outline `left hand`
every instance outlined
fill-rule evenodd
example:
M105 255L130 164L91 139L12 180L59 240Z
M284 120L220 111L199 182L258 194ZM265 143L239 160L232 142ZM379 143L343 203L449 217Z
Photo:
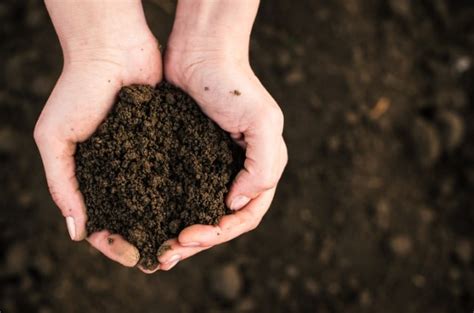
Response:
M187 5L180 2L174 28L169 40L165 57L164 69L166 79L186 92L195 99L205 114L231 135L233 139L245 149L246 155L244 166L235 179L226 198L226 205L236 213L222 217L218 225L193 225L184 229L177 238L169 240L167 244L172 248L159 257L160 270L169 270L179 262L199 252L232 239L257 227L270 206L279 180L287 161L287 150L282 136L283 124L283 115L278 105L251 70L248 59L248 43L237 40L238 36L229 35L213 37L180 29L180 11ZM221 16L225 14L225 8L218 8L215 12ZM221 42L229 37L233 39L234 45ZM229 1L230 8L237 2ZM215 34L218 30L213 28Z

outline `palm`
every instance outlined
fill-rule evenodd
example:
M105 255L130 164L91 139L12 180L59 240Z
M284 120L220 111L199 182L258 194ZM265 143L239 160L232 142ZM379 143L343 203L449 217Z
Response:
M53 123L59 119L64 122L57 125L59 132L72 142L82 141L89 138L104 118L113 104L114 98L119 88L119 79L116 68L107 64L85 64L84 67L69 70L62 74L55 87L47 103L39 121L41 123Z

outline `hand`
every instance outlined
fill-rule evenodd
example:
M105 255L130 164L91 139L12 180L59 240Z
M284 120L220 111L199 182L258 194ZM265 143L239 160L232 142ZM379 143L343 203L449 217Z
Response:
M93 19L88 9L100 14L100 9L87 7L101 4L101 2L83 2L84 6L77 8L73 17L66 17L61 10L67 5L72 5L74 2L48 1L47 5L61 41L65 58L63 71L38 120L34 133L34 137L40 151L46 173L50 193L66 219L68 230L72 239L78 241L86 238L86 208L76 180L74 155L77 142L83 141L90 137L105 118L115 99L118 92L123 85L136 84L157 84L162 77L161 55L156 41L143 20L132 20L131 25L118 25L124 29L118 30L110 25L103 25L93 30L95 24L89 20L90 24L80 21L81 14L88 19ZM137 249L118 235L111 235L107 230L92 234L87 239L90 243L108 257L126 266L135 266L139 259L139 254ZM72 30L75 21L81 26L79 34ZM126 8L129 15L134 8L140 10L141 6L135 3L138 7ZM100 23L105 23L104 18L97 13ZM116 5L111 1L113 7L120 7L124 2ZM112 15L111 8L104 8ZM85 25L92 27L84 30ZM89 30L91 34L83 34ZM68 21L62 22L65 17Z
M193 225L183 230L178 237L167 242L172 248L159 257L160 270L170 270L176 263L212 246L228 241L256 227L268 209L272 201L277 183L287 162L287 150L282 136L283 116L279 107L251 70L248 59L248 36L244 34L240 42L238 35L229 33L225 36L216 35L220 26L213 24L211 34L196 33L179 24L183 21L193 24L190 17L180 20L180 11L188 9L197 12L199 8L183 8L190 2L179 2L176 20L167 48L165 59L165 75L167 80L184 90L195 99L203 111L223 129L231 134L232 138L246 150L246 158L243 169L237 176L231 187L226 199L227 206L236 211L234 214L223 217L217 226L203 225ZM225 16L224 8L215 9L219 16ZM232 38L232 42L220 42L226 38ZM234 2L231 6L238 11ZM229 27L222 27L228 32Z

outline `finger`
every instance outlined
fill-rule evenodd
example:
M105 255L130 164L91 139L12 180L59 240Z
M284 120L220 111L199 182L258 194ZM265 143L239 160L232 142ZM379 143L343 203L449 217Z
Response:
M169 270L174 267L177 263L186 259L195 254L210 248L210 246L188 247L181 246L176 238L167 241L164 245L168 246L167 247L165 252L158 256L158 259L160 263L160 269L165 271Z
M218 225L214 226L210 225L193 225L186 228L178 235L178 242L183 246L200 247L213 246L233 239L248 231L252 230L257 227L270 205L274 196L275 188L264 192L249 203L246 207L241 210L237 211L233 214L227 215L222 218Z
M99 232L94 233L88 237L87 236L87 241L94 247L106 256L112 260L117 262L127 267L133 267L138 263L140 256L138 249L128 242L123 239L123 237L117 234L110 234L108 230L104 230Z
M245 206L249 201L257 196L262 192L275 187L280 178L287 161L287 156L286 147L282 137L283 118L280 109L267 110L262 113L258 114L256 118L260 122L252 123L253 125L244 131L244 138L246 145L246 158L244 163L244 167L237 175L232 185L226 200L227 206L234 210L238 210Z
M79 190L79 185L75 176L75 163L74 159L75 145L72 141L68 141L55 138L52 134L37 128L35 131L35 139L38 146L45 170L49 190L53 200L59 208L66 219L66 223L69 234L72 240L80 241L86 237L86 231L85 227L87 218L85 205L82 195Z

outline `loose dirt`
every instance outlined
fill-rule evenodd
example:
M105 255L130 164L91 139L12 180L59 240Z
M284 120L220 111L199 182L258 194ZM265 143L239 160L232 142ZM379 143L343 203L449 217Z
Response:
M76 156L76 173L86 204L88 217L87 228L88 234L106 229L113 233L118 233L140 250L140 265L149 269L156 267L158 249L166 240L177 236L182 229L193 224L216 224L223 215L231 213L223 201L231 181L242 165L239 149L226 132L203 114L194 100L179 89L167 83L162 83L155 89L150 86L141 85L122 87L116 104L107 118L92 137L78 145Z

